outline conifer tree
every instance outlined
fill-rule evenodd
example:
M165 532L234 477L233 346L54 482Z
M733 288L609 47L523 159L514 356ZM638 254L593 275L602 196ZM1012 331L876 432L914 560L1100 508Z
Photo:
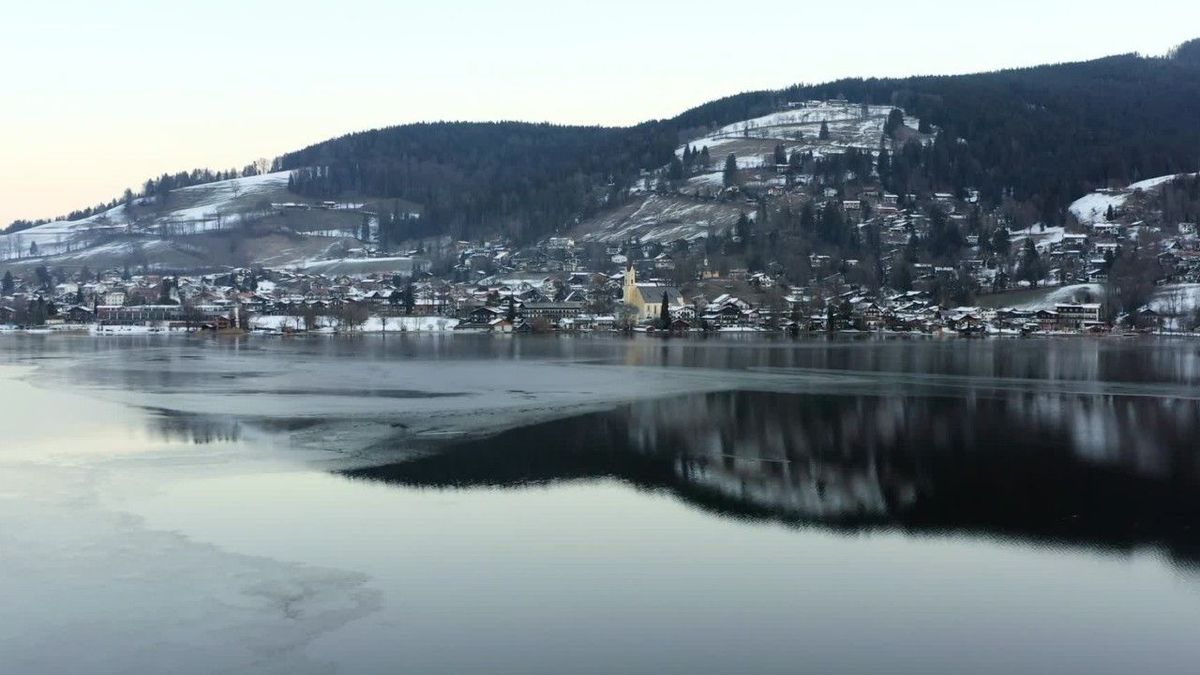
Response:
M736 156L732 153L727 156L724 167L723 174L723 183L725 187L730 187L737 184L737 177L738 170Z
M1032 239L1028 238L1025 241L1021 260L1020 277L1029 282L1031 286L1036 288L1043 275L1043 271L1038 253Z
M896 130L904 125L904 116L901 110L893 108L890 112L884 127L884 134L889 138L894 138Z

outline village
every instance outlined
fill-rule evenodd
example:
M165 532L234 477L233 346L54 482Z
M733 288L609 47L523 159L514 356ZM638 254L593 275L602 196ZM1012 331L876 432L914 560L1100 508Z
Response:
M663 335L749 333L814 334L848 333L929 336L1008 336L1195 332L1198 318L1189 312L1193 285L1181 282L1133 315L1114 315L1105 302L1105 257L1121 240L1121 228L1103 228L1091 235L1061 234L1038 243L1045 258L1080 272L1062 276L1060 284L978 296L987 303L959 307L938 302L938 287L948 279L970 276L976 284L994 283L995 271L968 257L958 268L917 264L910 290L871 289L853 282L853 261L845 261L809 286L789 286L781 274L743 269L713 270L705 258L695 276L680 283L672 264L685 244L668 245L632 240L599 246L555 236L532 247L517 249L502 241L456 244L450 264L439 275L431 271L432 262L414 253L404 260L403 271L335 275L269 268L236 269L221 273L171 275L114 270L68 274L39 267L32 279L6 275L0 305L0 331L78 331L97 335L212 331L277 335L311 333L464 332L488 333L637 332ZM1174 281L1195 282L1200 272L1194 229L1185 228L1180 236L1165 240L1160 259ZM820 256L811 256L815 271L831 263ZM1042 301L1016 300L1035 292Z
M952 143L938 127L894 107L835 100L793 101L772 114L713 129L679 147L670 165L641 171L639 178L600 199L607 206L538 238L508 233L499 218L477 239L456 239L419 207L394 201L295 201L299 173L264 173L178 189L180 203L206 199L204 207L141 213L152 206L120 206L80 224L54 223L7 236L9 270L0 269L0 331L85 331L96 334L185 331L252 332L263 334L417 332L567 332L865 334L992 336L1158 333L1193 334L1200 328L1200 230L1194 221L1200 178L1184 173L1098 189L1077 199L1065 212L1046 213L993 187L946 192L925 166ZM145 250L244 250L258 240L258 257L237 261L146 255ZM180 234L182 216L203 215ZM281 245L296 258L272 258Z

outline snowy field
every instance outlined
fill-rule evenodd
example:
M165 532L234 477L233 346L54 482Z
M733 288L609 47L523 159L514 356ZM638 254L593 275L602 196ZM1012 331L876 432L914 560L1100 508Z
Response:
M869 106L864 117L861 105L827 102L812 107L786 110L724 126L713 132L677 148L676 154L681 157L688 146L698 151L706 146L716 167L729 152L736 155L739 168L746 169L761 168L764 163L764 156L770 154L776 144L783 144L786 151L811 151L818 157L824 152L853 147L874 152L878 150L887 118L892 106ZM827 141L818 140L822 123L828 126L830 137ZM909 117L905 119L906 126L916 129L919 125L919 119Z
M395 256L391 257L363 258L340 258L325 260L306 260L295 265L288 266L314 274L337 275L342 274L394 273L411 274L418 260L407 256Z
M1135 193L1150 191L1183 175L1197 175L1195 174L1174 174L1145 180L1133 183L1122 190L1113 190L1091 193L1080 198L1071 204L1069 210L1081 224L1090 224L1107 221L1107 212L1110 207L1115 211L1120 210Z
M699 200L653 194L634 201L627 205L588 220L577 229L583 241L618 242L637 235L641 240L668 243L677 239L694 240L706 237L712 232L723 232L733 227L742 213L752 220L756 215L753 205Z
M183 233L198 233L236 224L243 209L256 207L260 202L286 192L289 172L277 172L262 175L235 179L176 189L171 194L171 208L140 219L132 227L124 204L77 221L56 221L15 233L0 235L0 260L29 257L31 245L36 244L40 256L74 253L78 257L86 254L96 240L106 235L125 233L129 231L152 233L164 227L174 228ZM154 209L153 200L140 200L137 209Z

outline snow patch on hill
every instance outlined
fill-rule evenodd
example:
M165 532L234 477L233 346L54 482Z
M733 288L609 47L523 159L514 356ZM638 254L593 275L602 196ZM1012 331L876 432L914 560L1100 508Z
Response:
M1178 284L1159 288L1148 307L1161 314L1171 316L1188 316L1200 309L1200 284Z
M869 106L864 110L861 105L834 101L828 101L806 107L790 109L727 125L677 148L676 154L681 157L689 144L695 151L707 146L714 162L722 155L732 152L738 155L739 168L757 168L763 164L763 153L769 153L776 143L783 143L786 150L816 151L821 148L832 149L854 147L872 151L878 149L892 106ZM822 122L829 128L830 138L824 142L819 140ZM919 119L906 117L906 125L916 129L919 125Z
M14 233L0 234L0 261L29 257L35 243L38 255L43 256L77 253L92 247L103 237L116 234L153 232L163 225L188 225L188 232L200 232L234 224L238 218L238 212L286 189L290 172L278 172L181 188L172 191L170 203L178 206L131 221L131 216L123 204L92 216L74 221L59 220ZM154 199L138 199L134 211L154 209Z
M752 220L756 214L753 205L703 200L654 194L637 200L584 222L579 228L580 236L586 241L615 242L624 241L635 237L645 242L651 241L666 243L679 239L692 240L705 238L712 233L724 232L733 227L740 215L744 213Z
M1120 190L1107 190L1094 192L1084 196L1072 203L1069 210L1081 224L1090 224L1106 221L1109 207L1117 210L1123 207L1131 196L1138 192L1148 192L1182 176L1193 176L1197 174L1171 174L1136 182Z
M1115 210L1123 207L1129 196L1128 194L1100 193L1096 192L1085 196L1072 203L1069 210L1081 224L1090 224L1106 221L1109 207Z
M1131 192L1138 191L1145 191L1153 189L1181 177L1190 177L1198 175L1197 174L1175 174L1164 176L1154 178L1134 183L1128 186L1127 190Z

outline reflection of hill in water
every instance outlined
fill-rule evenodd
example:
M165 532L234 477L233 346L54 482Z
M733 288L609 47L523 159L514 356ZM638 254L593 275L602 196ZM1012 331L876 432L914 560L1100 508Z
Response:
M1162 544L1176 555L1194 559L1200 534L1193 526L1200 515L1200 480L1193 439L1200 424L1200 402L1168 399L1023 393L997 398L845 397L733 392L636 403L611 412L586 415L507 431L495 437L461 443L434 454L390 466L348 472L350 476L406 485L457 488L480 486L516 487L582 478L615 477L639 487L670 489L691 503L725 514L841 528L892 527L914 532L964 530L994 535L1122 548L1142 544Z

